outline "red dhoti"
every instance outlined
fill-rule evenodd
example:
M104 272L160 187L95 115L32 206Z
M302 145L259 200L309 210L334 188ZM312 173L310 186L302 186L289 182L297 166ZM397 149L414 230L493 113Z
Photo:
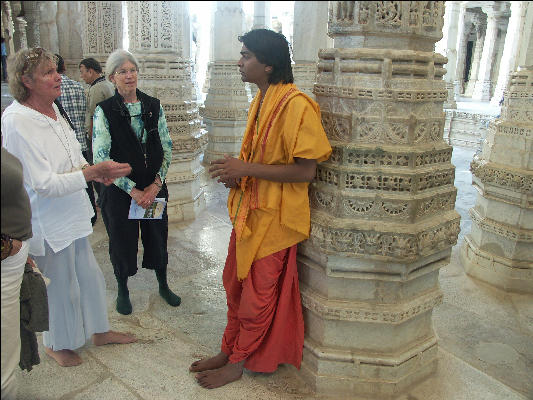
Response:
M304 327L299 288L296 259L297 244L256 261L252 265L247 277L242 282L237 279L236 244L235 232L232 230L223 277L223 283L226 291L228 311L227 316L228 322L223 336L221 349L229 358L229 363L236 363L245 360L244 367L255 372L274 372L280 363L288 363L300 368L302 356L304 336Z

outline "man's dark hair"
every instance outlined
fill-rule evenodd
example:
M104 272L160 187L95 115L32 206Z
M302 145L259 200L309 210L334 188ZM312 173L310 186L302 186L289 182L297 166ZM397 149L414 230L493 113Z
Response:
M243 35L238 37L238 40L244 44L255 56L259 62L268 66L272 66L272 72L269 76L268 83L275 84L280 82L285 83L293 83L294 81L292 70L289 44L284 35L267 29L256 29L248 32Z
M87 69L92 69L98 73L102 73L102 68L99 62L95 59L91 57L92 58L86 58L82 60L79 64L79 68L82 64Z
M65 72L65 66L63 58L58 54L55 54L55 55L57 58L57 72L61 74Z

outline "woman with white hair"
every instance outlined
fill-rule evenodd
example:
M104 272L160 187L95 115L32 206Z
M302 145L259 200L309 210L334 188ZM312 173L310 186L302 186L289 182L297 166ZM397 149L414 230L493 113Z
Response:
M129 211L132 200L144 209L148 208L157 198L163 198L168 202L168 191L164 181L172 158L172 142L170 138L163 110L159 100L144 93L137 89L138 63L131 53L124 50L115 50L108 58L106 64L106 75L116 88L114 96L98 104L95 110L93 120L93 157L95 163L111 159L118 162L129 163L133 169L128 176L118 179L111 185L102 190L101 197L102 217L106 227L109 239L109 252L118 286L116 309L119 313L126 315L132 313L132 306L127 285L128 278L136 274L139 228L144 250L142 267L154 270L159 284L159 294L170 306L178 306L182 300L169 289L167 281L168 254L167 250L168 228L168 219L166 207L161 219L138 220L128 219Z
M105 280L92 251L88 238L92 231L91 218L94 214L86 191L88 181L97 181L109 185L117 178L130 174L131 168L128 164L108 161L90 166L83 157L79 143L64 114L53 101L61 94L61 76L57 73L55 55L41 48L20 49L9 61L9 89L15 100L4 112L1 119L2 141L5 148L21 161L23 169L23 182L31 203L31 222L33 235L29 240L29 253L36 262L43 274L51 280L47 289L49 312L49 331L43 332L43 342L46 353L63 366L77 366L83 361L74 350L83 346L90 337L96 346L111 343L130 343L136 340L133 336L110 330L107 313ZM9 350L3 346L2 352Z

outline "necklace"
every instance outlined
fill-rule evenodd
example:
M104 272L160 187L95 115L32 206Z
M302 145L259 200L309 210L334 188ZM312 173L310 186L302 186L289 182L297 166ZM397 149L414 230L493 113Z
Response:
M65 132L63 128L63 125L60 119L61 117L57 116L58 120L55 122L58 122L61 128L62 133L65 140L65 143L63 140L57 132L56 130L47 118L46 119L50 127L61 143L67 154L72 167L70 172L75 171L77 168L74 167L74 165L71 153L69 149L68 142L68 136Z

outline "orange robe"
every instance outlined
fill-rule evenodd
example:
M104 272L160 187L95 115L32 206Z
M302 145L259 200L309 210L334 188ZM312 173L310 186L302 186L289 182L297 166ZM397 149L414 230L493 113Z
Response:
M228 355L232 364L246 359L245 367L257 372L273 372L280 363L290 363L299 368L302 355L304 330L296 263L297 243L309 238L310 224L310 211L308 195L308 183L283 183L248 177L243 177L239 187L231 190L228 199L228 211L234 227L231 238L223 277L228 306L228 322L222 342L222 351ZM285 165L294 163L295 157L325 161L332 151L321 123L319 107L311 98L301 92L292 84L276 84L269 87L264 97L257 124L255 118L259 105L260 92L254 99L250 107L240 158L247 162Z

